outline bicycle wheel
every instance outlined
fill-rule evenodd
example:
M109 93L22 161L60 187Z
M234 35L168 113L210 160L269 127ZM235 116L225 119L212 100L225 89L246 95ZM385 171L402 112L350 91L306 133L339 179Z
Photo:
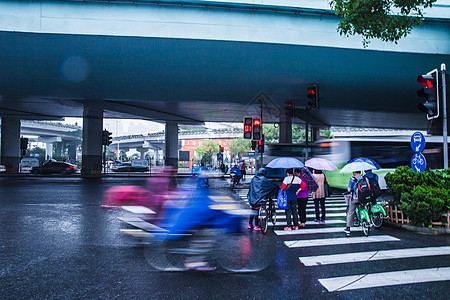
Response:
M259 209L258 213L259 223L261 230L263 234L266 234L268 229L268 212L267 208L265 204L263 204Z
M274 207L272 207L271 212L271 220L273 224L274 225L275 225L277 217L276 210L276 208Z
M275 258L275 252L272 239L270 237L257 234L251 233L224 233L218 238L218 242L214 254L219 265L224 269L230 272L237 273L259 272L267 268Z
M369 223L365 220L364 220L361 225L362 227L363 233L365 236L369 236L370 228L370 227Z
M381 212L377 212L372 218L373 223L375 228L380 228L382 226L383 222L383 214Z
M187 243L186 239L175 240L159 239L147 239L144 245L144 256L148 264L154 268L161 271L183 271L188 269L184 265L184 263L186 256L182 254L181 249L186 248Z

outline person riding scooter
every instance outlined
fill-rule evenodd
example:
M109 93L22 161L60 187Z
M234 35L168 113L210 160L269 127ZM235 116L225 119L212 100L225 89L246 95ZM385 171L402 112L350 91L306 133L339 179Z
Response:
M236 180L235 178L237 184L239 184L241 179L243 176L241 171L236 164L235 166L234 164L233 168L230 169L230 178L233 178L231 177L236 176ZM234 176L233 174L234 172Z

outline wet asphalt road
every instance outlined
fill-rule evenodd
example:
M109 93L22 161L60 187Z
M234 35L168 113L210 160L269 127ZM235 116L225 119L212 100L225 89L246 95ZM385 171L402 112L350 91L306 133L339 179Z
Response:
M115 178L93 179L71 178L26 178L0 177L0 184L0 299L239 299L243 298L252 299L389 299L448 299L450 281L408 284L334 292L328 292L317 279L348 275L428 268L450 267L450 255L423 257L306 267L299 260L299 256L325 255L329 254L416 247L450 246L450 236L428 236L386 226L372 235L388 235L401 239L396 242L390 242L297 248L288 248L283 242L294 238L276 235L270 231L265 237L270 240L276 252L276 256L267 270L254 274L233 274L218 272L201 273L197 272L165 273L152 270L145 261L141 247L119 232L123 225L117 218L117 212L105 210L99 207L104 190L115 185L144 185L144 178ZM227 183L219 178L211 181L212 188L221 193L230 193ZM324 238L343 237L343 232L322 234ZM311 239L315 236L297 236L293 239Z

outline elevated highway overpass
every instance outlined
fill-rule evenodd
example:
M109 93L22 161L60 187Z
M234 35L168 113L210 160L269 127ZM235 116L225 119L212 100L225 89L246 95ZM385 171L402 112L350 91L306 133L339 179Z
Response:
M87 129L83 140L88 141L83 147L85 164L98 167L100 146L93 141L100 140L101 118L138 118L166 122L166 148L177 144L176 129L178 124L197 124L205 122L240 122L245 115L260 115L262 109L263 121L280 123L280 136L287 141L290 122L305 123L318 127L343 126L417 129L425 130L427 126L426 118L416 111L416 76L450 61L450 0L439 0L432 9L426 10L424 23L397 44L372 41L368 49L363 49L360 37L341 37L336 31L339 18L328 8L328 1L301 1L287 0L247 1L243 0L215 1L0 1L0 113L3 119L59 119L63 117L84 117ZM317 83L320 91L320 110L306 111L306 87ZM285 111L285 101L293 101L296 107L292 121ZM16 128L14 121L8 121L9 128ZM168 153L175 159L175 146Z

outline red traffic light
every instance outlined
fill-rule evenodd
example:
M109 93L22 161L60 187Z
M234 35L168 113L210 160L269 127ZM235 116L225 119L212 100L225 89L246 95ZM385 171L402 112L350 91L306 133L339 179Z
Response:
M312 95L316 94L316 92L314 88L310 87L306 89L308 90L307 91L312 94L314 94Z
M262 145L262 140L259 140L258 143L258 145Z
M432 80L436 80L435 79L432 75L419 75L417 78L417 82L422 85L426 87L430 88L434 87Z
M253 121L253 125L256 126L260 126L261 125L261 121L258 119L254 119Z

